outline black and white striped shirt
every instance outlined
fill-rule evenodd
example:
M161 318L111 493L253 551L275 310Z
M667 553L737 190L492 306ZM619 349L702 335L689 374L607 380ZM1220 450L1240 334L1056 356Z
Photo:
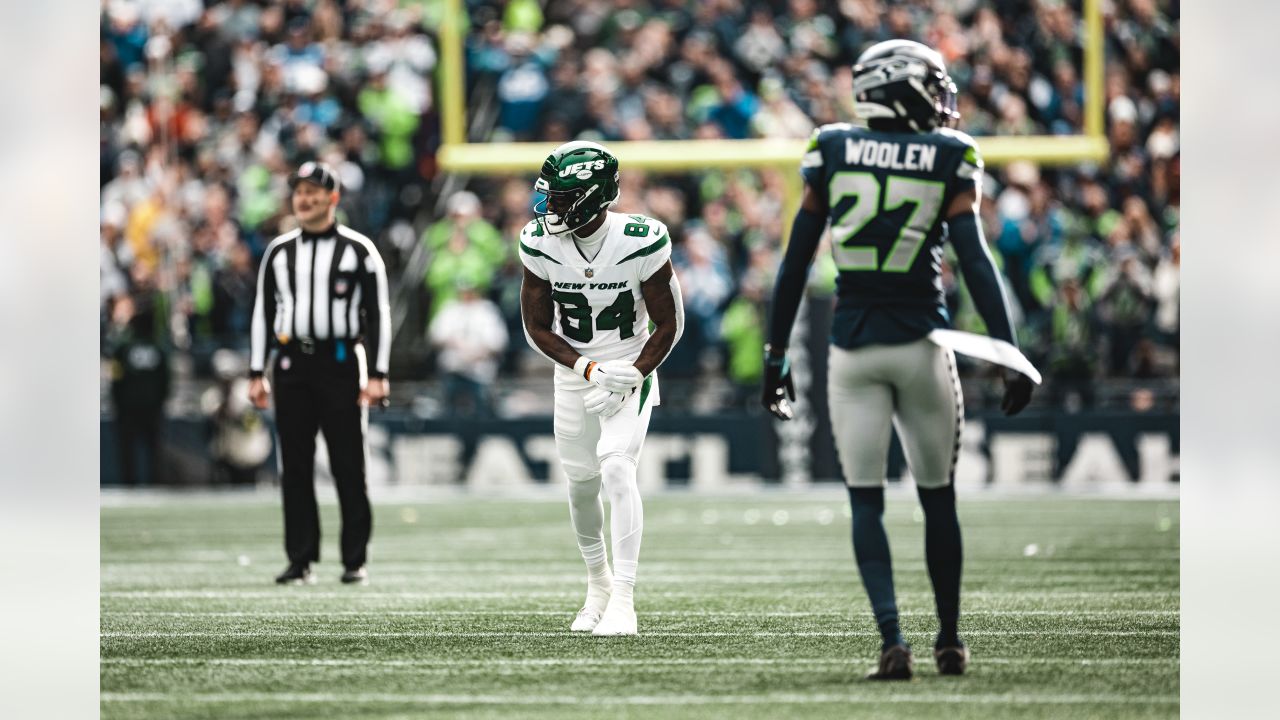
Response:
M369 376L375 378L387 377L391 342L389 295L385 266L376 248L367 237L341 224L316 234L298 229L277 237L268 246L260 267L251 328L250 376L257 377L263 375L272 336L281 344L301 340L321 341L363 339L372 361Z

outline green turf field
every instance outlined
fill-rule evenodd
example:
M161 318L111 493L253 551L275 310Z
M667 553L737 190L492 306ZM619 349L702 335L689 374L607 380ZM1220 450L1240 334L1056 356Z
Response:
M872 684L859 679L871 666L879 642L854 568L843 495L817 490L811 495L763 495L725 499L668 495L648 499L637 605L641 637L597 640L567 632L584 592L585 576L562 501L449 500L376 506L370 587L346 587L337 582L337 507L324 507L325 558L311 587L276 587L271 578L285 565L280 544L281 509L269 498L168 499L148 504L110 503L102 511L101 681L103 718L390 718L735 717L1127 718L1178 717L1179 522L1177 501L1117 501L1062 498L961 500L966 548L962 632L974 652L969 676L939 678L928 654L935 623L922 553L922 523L912 497L891 496L887 514L904 627L917 650L918 677L910 683Z

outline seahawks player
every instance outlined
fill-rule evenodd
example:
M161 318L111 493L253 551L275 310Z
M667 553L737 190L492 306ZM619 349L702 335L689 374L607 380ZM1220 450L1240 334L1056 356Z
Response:
M896 39L874 45L860 56L854 68L855 111L870 129L838 124L817 129L800 164L806 188L777 278L766 358L762 404L780 419L791 419L794 390L785 351L809 266L829 220L832 250L839 273L829 356L829 400L832 428L851 503L855 558L884 642L875 679L909 679L914 662L899 627L888 542L882 522L883 490L892 425L897 428L925 515L926 562L933 585L940 626L934 653L941 674L963 674L969 654L958 632L962 549L952 481L964 411L952 348L958 335L983 341L994 351L975 353L1030 373L1006 372L1003 411L1015 415L1029 402L1035 372L1017 350L1002 284L988 252L977 214L983 164L973 139L956 130L955 88L939 53L919 43ZM950 322L944 301L940 267L946 240L950 240L976 306L990 331L991 339L946 330Z
M570 516L588 572L587 598L570 629L600 636L638 634L633 599L644 514L637 486L637 464L653 408L661 400L655 371L682 335L683 304L670 261L671 243L665 224L643 215L624 215L608 211L619 200L619 162L607 149L590 141L561 144L545 161L534 189L541 195L534 211L539 216L522 229L518 250L525 268L521 296L522 317L529 343L554 363L554 434L558 453L569 482ZM610 500L613 569L607 561L603 532L602 485Z

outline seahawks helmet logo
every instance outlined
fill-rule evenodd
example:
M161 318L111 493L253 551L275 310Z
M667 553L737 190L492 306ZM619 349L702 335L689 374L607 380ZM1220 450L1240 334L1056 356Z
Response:
M590 179L593 175L593 171L604 169L606 164L605 160L599 159L597 160L573 163L561 169L558 173L559 177L566 177L573 175L582 180Z

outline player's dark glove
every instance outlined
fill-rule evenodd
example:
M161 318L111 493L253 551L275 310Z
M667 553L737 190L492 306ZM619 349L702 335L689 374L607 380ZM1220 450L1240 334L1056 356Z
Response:
M781 420L793 419L794 413L789 401L795 401L795 392L790 369L789 359L784 355L780 357L774 356L766 345L763 388L761 402L768 411Z
M1004 370L1003 377L1005 392L1000 406L1006 416L1016 415L1028 405L1034 389L1033 381L1027 376L1012 370Z

